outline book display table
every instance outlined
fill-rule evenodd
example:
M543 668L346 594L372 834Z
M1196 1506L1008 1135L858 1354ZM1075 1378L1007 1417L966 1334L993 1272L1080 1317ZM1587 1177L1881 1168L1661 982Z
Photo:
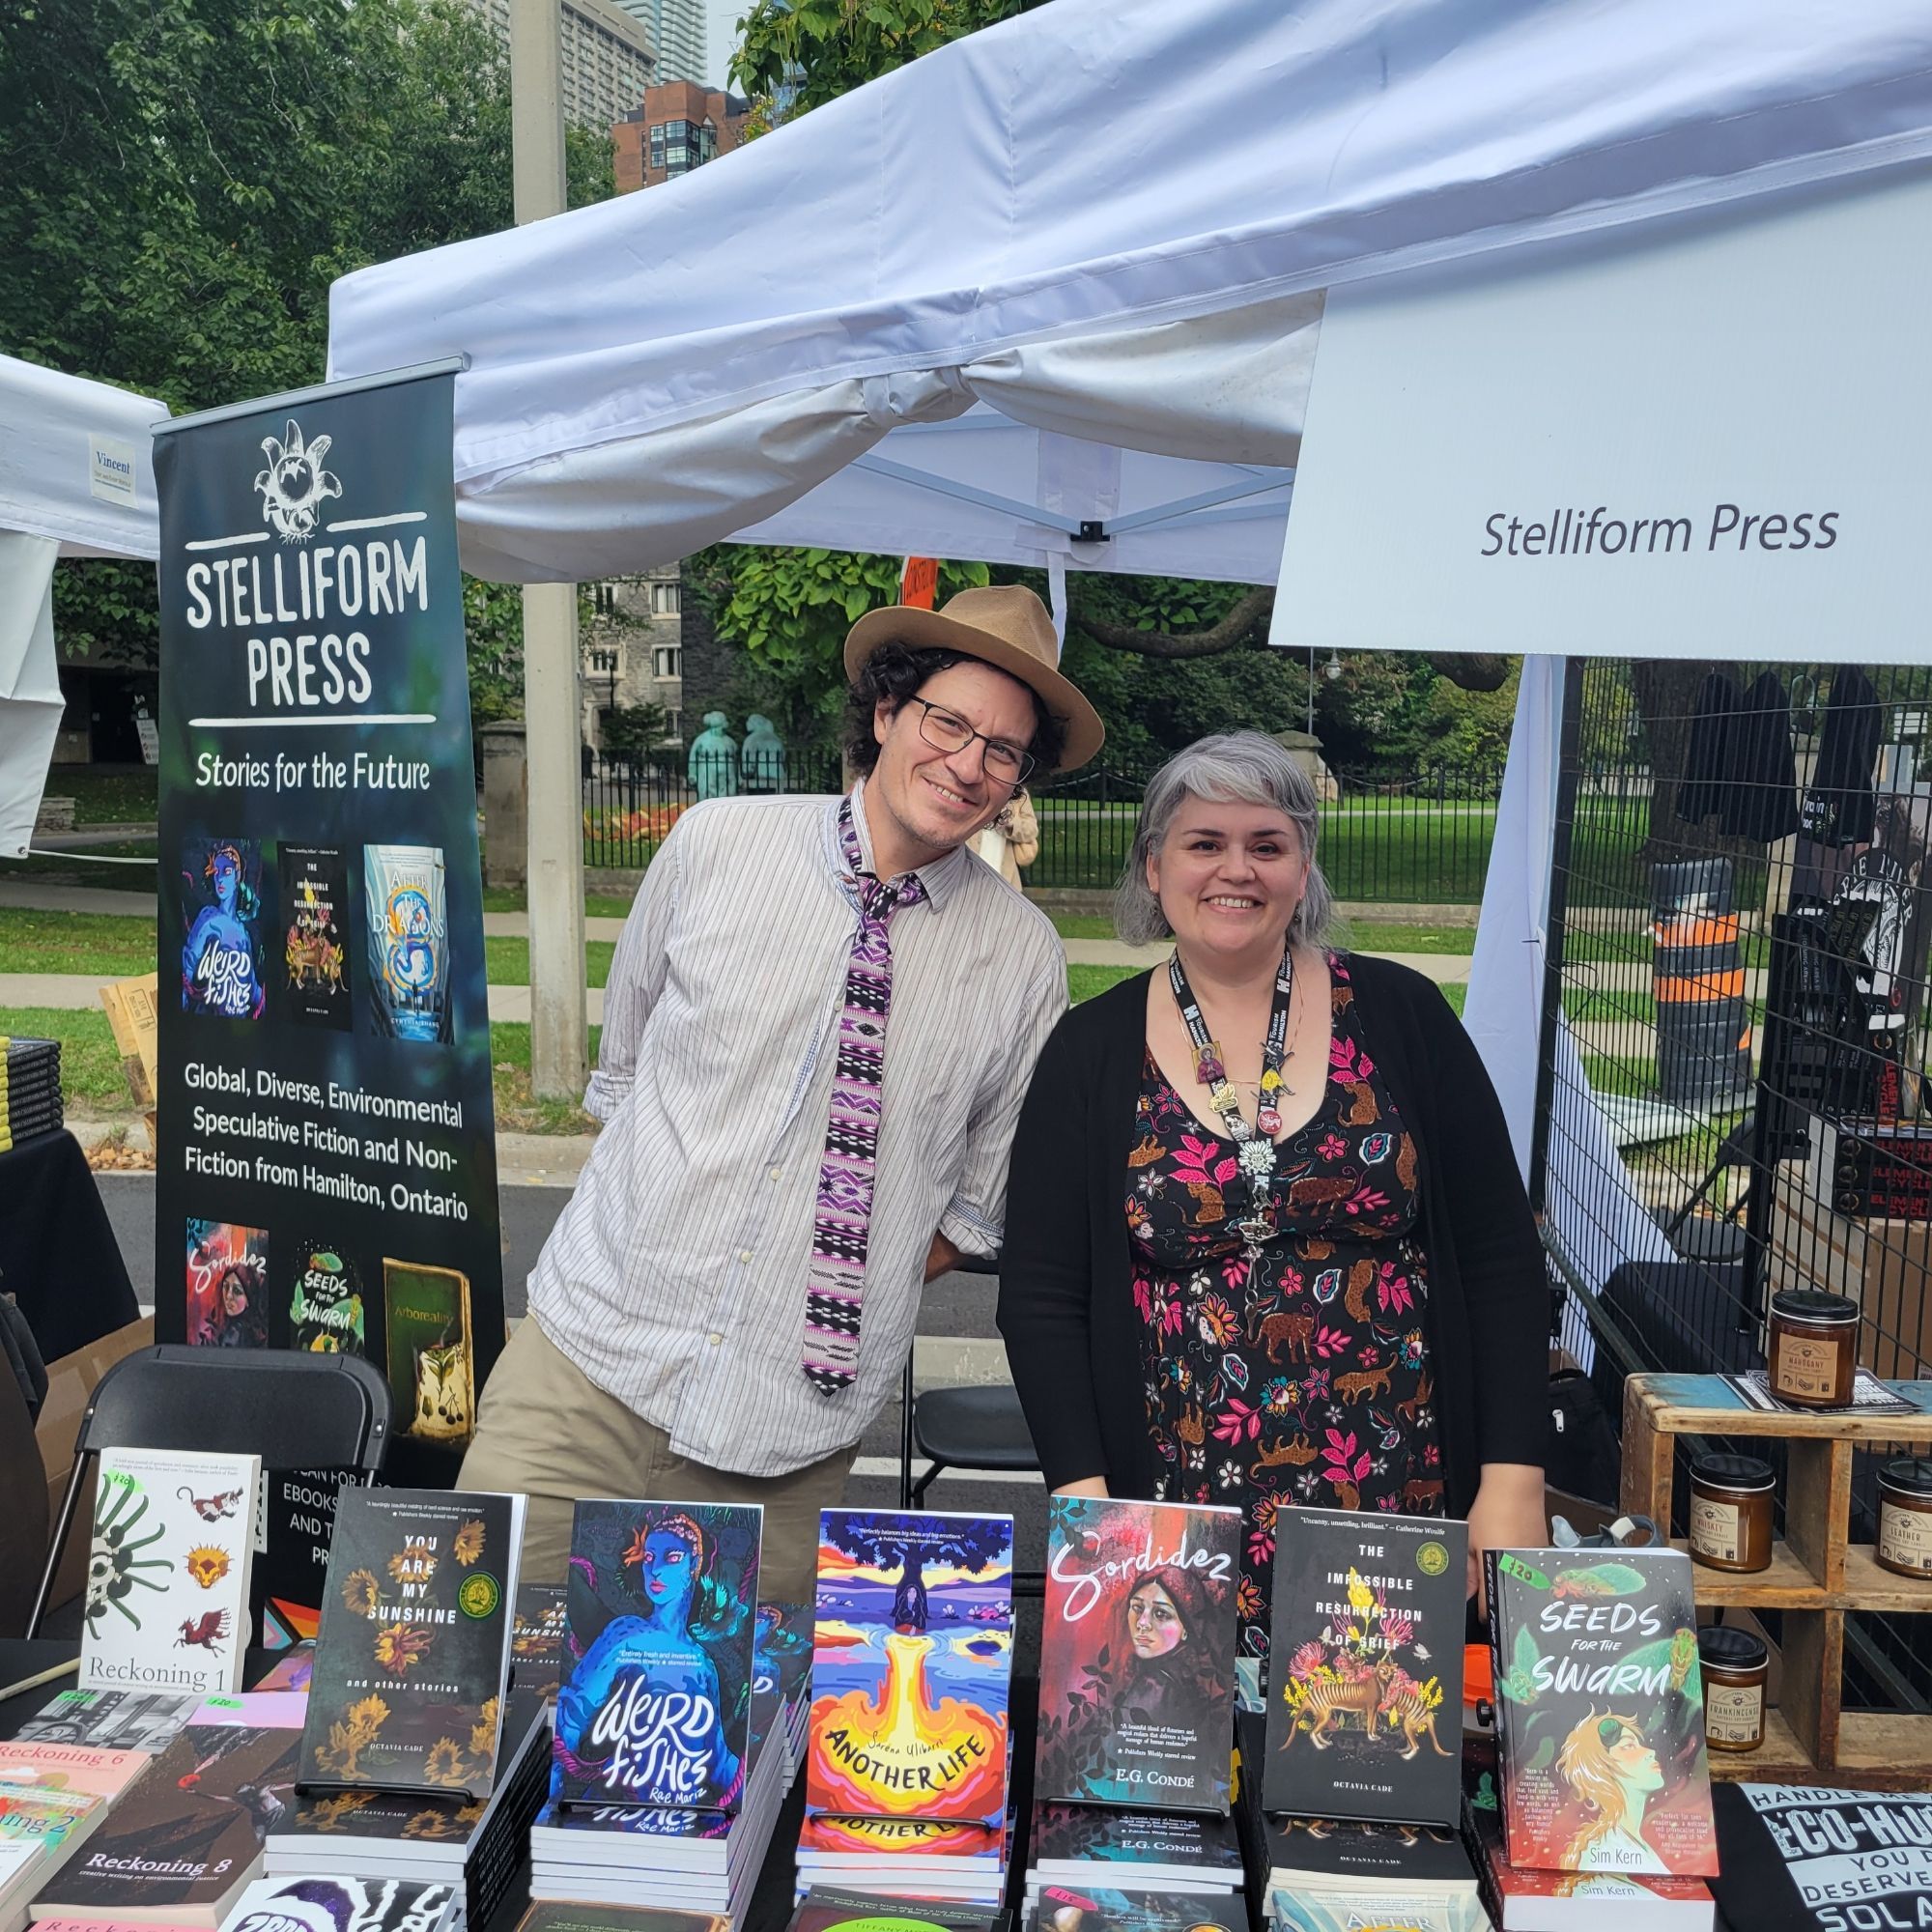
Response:
M1906 1792L1932 1787L1932 1714L1848 1712L1841 1709L1845 1621L1848 1612L1932 1613L1932 1581L1904 1577L1879 1567L1870 1545L1850 1542L1853 1457L1859 1448L1925 1454L1932 1449L1932 1381L1905 1381L1888 1385L1917 1406L1915 1413L1772 1412L1755 1409L1716 1376L1646 1375L1630 1377L1625 1391L1621 1504L1626 1513L1648 1515L1661 1525L1670 1522L1678 1437L1772 1438L1785 1445L1785 1531L1766 1571L1741 1576L1694 1564L1698 1607L1743 1607L1781 1614L1782 1690L1778 1706L1766 1714L1765 1743L1753 1753L1711 1753L1713 1776L1762 1782L1827 1783Z

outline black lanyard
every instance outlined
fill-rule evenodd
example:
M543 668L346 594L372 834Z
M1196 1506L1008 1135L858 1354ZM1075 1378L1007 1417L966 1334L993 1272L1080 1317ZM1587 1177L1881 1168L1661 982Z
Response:
M1285 1062L1293 984L1293 943L1285 947L1277 976L1264 1047L1255 1123L1251 1126L1240 1112L1235 1092L1227 1077L1220 1045L1211 1038L1176 950L1169 963L1170 985L1192 1043L1197 1078L1209 1089L1208 1096L1229 1136L1239 1145L1239 1168L1247 1188L1246 1212L1236 1224L1252 1248L1275 1234L1270 1188L1275 1157L1275 1136L1282 1126L1276 1096L1283 1091L1282 1068Z

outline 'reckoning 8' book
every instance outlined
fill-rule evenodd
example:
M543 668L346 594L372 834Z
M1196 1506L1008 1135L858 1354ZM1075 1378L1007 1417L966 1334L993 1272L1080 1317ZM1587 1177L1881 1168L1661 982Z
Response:
M1226 1813L1230 1804L1239 1511L1070 1495L1049 1498L1048 1567L1042 1630L1036 1799Z
M1486 1555L1506 1848L1512 1865L1550 1869L1709 1876L1718 1872L1690 1556L1669 1548L1490 1550Z
M738 1812L751 1759L751 1696L756 1631L757 1575L763 1512L760 1506L594 1499L576 1503L567 1583L567 1628L554 1745L552 1797L561 1804Z
M1012 1519L1008 1516L834 1509L821 1513L807 1770L809 1809L842 1816L916 1817L995 1828L1006 1817L1011 1628Z

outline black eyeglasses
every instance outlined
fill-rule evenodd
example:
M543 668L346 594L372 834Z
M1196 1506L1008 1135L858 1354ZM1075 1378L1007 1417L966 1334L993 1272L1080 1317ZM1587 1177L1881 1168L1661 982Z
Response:
M976 738L984 745L983 762L987 775L998 782L1018 787L1036 769L1037 760L1022 748L1007 740L991 737L973 728L967 722L952 712L916 696L910 700L923 706L923 714L918 722L921 736L928 745L950 753L961 753Z

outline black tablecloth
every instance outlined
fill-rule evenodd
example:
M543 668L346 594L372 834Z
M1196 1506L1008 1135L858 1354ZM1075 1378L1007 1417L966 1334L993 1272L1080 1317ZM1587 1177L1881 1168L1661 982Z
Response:
M0 1291L12 1294L28 1321L43 1359L50 1363L136 1320L140 1311L113 1230L82 1151L71 1133L60 1131L32 1138L0 1154Z

